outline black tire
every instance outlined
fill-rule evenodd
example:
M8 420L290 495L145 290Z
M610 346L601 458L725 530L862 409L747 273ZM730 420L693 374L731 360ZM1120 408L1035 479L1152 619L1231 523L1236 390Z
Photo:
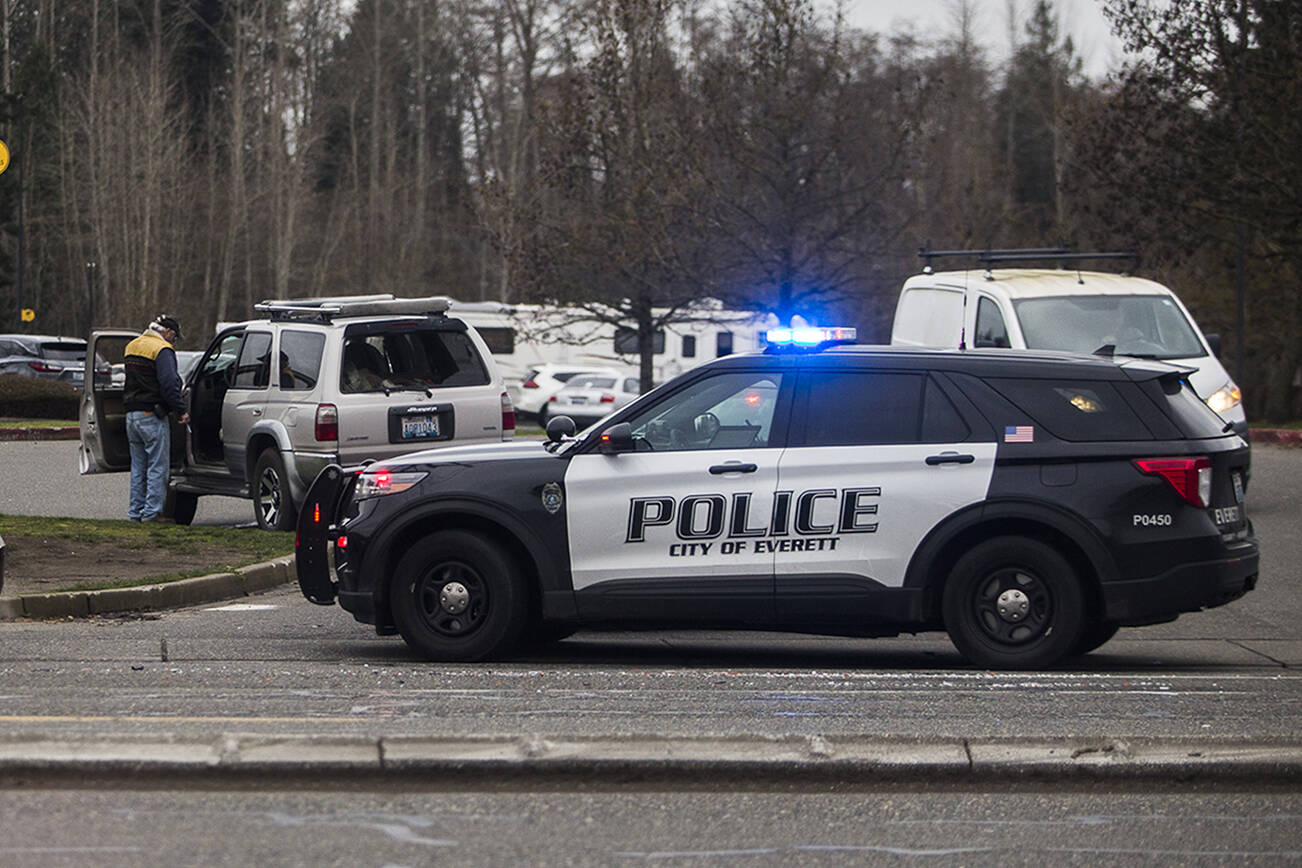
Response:
M1119 629L1119 625L1098 622L1094 622L1085 626L1071 653L1073 655L1082 655L1087 654L1099 648L1115 636Z
M519 641L525 625L527 610L527 591L522 573L515 561L490 540L470 531L446 530L432 534L412 546L398 564L390 597L393 619L408 646L427 659L435 661L480 661L506 653Z
M523 644L539 646L549 645L563 640L575 634L579 628L573 624L555 623L534 623L527 629L523 640Z
M173 495L172 502L172 518L177 525L190 525L193 521L197 509L198 495L192 493L176 491Z
M971 663L987 669L1030 669L1048 667L1074 650L1084 629L1084 598L1079 579L1066 559L1056 550L1040 541L1019 537L1000 537L978 544L958 560L945 585L942 602L944 622L954 645Z
M297 511L293 503L283 462L276 448L267 448L259 455L250 484L255 516L258 526L265 530L284 531L294 529L297 518Z

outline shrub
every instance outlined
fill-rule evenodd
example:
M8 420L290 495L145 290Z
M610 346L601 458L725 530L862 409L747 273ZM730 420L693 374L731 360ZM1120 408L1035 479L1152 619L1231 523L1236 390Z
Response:
M0 376L0 417L39 419L77 420L80 390L71 384L45 379L8 374Z

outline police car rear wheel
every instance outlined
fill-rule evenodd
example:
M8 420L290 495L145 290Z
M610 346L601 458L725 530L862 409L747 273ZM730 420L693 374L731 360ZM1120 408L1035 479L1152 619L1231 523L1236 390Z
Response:
M1056 550L1039 541L1017 537L1001 537L982 542L958 560L945 586L942 600L945 625L955 646L971 663L988 668L1026 669L1048 666L1075 649L1084 628L1084 601L1080 583L1069 563Z
M450 530L436 533L415 544L397 565L391 605L394 619L404 640L427 659L445 661L473 661L487 659L506 651L518 641L526 616L526 593L519 566L483 536L468 531Z
M1119 629L1119 625L1096 622L1085 627L1071 653L1076 656L1086 654L1097 649L1114 637Z

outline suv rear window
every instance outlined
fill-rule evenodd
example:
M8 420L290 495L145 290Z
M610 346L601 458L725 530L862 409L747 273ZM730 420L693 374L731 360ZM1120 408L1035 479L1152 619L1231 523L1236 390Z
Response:
M1088 381L1049 379L1005 379L993 378L985 381L1054 436L1062 440L1079 442L1141 440L1151 440L1154 436L1122 396L1115 383L1104 381Z
M490 381L488 370L469 335L464 331L396 326L388 329L369 326L362 330L349 329L344 345L340 384L343 393L365 392L404 387L450 387L487 385Z
M41 344L41 353L43 357L50 360L65 361L84 361L86 352L86 344L81 342L48 342Z

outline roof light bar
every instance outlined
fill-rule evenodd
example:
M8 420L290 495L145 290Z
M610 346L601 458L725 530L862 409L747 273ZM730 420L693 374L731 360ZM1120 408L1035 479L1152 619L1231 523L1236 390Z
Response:
M857 341L857 329L850 327L804 327L800 328L783 328L771 329L763 334L763 339L770 349L776 350L791 349L811 349L834 344L853 343Z

